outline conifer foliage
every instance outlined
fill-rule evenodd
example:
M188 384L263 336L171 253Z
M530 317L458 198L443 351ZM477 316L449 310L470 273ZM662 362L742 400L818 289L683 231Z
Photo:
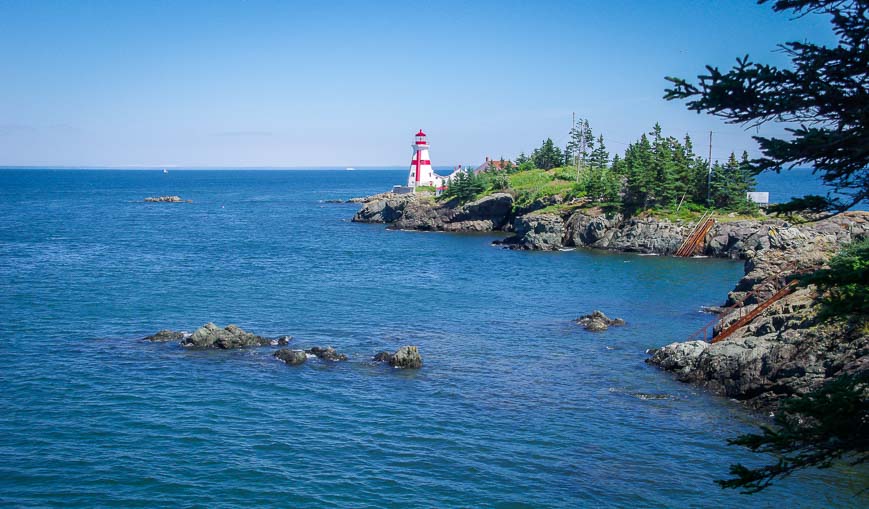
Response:
M473 199L487 187L480 177L471 171L458 172L452 179L444 193L442 198L449 199L454 199L461 203L469 201Z
M629 145L622 157L613 161L613 171L624 180L623 206L628 210L638 210L656 207L670 207L688 203L693 203L727 210L746 211L751 208L746 193L754 189L755 182L747 162L747 154L743 155L743 161L739 163L733 153L726 164L715 162L711 168L711 182L707 177L710 170L708 161L694 153L691 138L687 135L682 142L673 136L664 136L660 125L656 124L650 132L641 136L639 140Z
M696 85L680 78L666 78L674 84L665 94L665 99L688 99L687 108L699 112L705 112L725 119L730 123L755 126L771 121L790 123L790 140L755 136L764 156L753 163L757 171L790 169L802 165L813 167L823 180L848 198L828 197L826 208L833 211L842 211L869 199L869 71L869 1L858 0L759 0L759 3L771 3L775 12L791 11L798 16L824 14L830 17L838 43L831 47L808 42L788 42L780 46L793 63L788 70L753 62L748 57L738 58L736 66L726 72L707 65L707 73L699 76Z
M542 144L540 148L534 150L531 156L531 159L536 167L547 170L561 165L564 159L564 155L558 146L556 146L551 138L547 138Z

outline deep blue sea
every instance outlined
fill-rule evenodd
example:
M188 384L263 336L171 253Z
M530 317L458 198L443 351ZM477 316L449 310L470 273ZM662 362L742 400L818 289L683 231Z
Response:
M868 503L853 493L866 482L844 468L802 473L750 498L715 486L731 463L765 461L724 441L765 421L739 404L678 382L643 362L648 348L683 339L710 319L699 306L720 303L742 274L741 262L706 259L678 259L582 251L548 253L507 251L489 245L496 236L388 231L383 226L350 223L356 205L326 204L322 200L376 193L404 180L404 171L75 171L2 170L0 180L0 506L229 507L854 507ZM271 347L238 351L190 351L173 344L150 344L140 338L163 328L191 331L210 320L265 335L292 334L294 348L331 345L350 356L349 362L330 364L314 360L293 368L273 360ZM368 360L376 351L419 344L425 364L421 370L395 370ZM627 320L628 326L594 334L580 329L571 320L596 308ZM144 204L143 197L176 193L194 203Z

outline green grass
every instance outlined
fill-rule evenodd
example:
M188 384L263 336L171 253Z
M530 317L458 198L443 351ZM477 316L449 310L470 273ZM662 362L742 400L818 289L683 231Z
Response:
M677 211L675 206L669 207L654 208L645 210L641 214L646 215L660 219L666 219L672 222L696 222L707 212L712 210L713 216L717 222L724 223L757 218L757 216L742 214L736 214L728 211L724 211L713 209L709 209L700 205L692 204L685 204Z
M521 205L527 205L538 199L558 195L567 195L574 191L574 182L558 178L558 169L550 170L535 169L530 171L515 173L509 176L510 187L516 194L516 202Z
M584 193L576 182L576 169L572 167L559 167L548 170L538 169L514 172L508 175L509 189L497 190L514 194L516 207L520 208L530 205L538 200L560 195L567 201L583 197ZM645 210L626 210L624 204L617 202L598 203L579 205L550 205L536 212L562 214L578 209L598 210L609 215L620 212L632 215L643 215L678 222L696 222L709 209L696 203L686 202L677 210L677 206L657 207ZM713 210L713 216L719 222L730 222L749 219L756 219L763 214L758 212L735 213L725 210ZM487 183L487 188L473 199L478 199L497 191L491 188L491 183Z
M516 173L509 176L510 188L518 192L533 190L539 188L553 180L553 176L544 170L537 169L529 171Z
M419 193L420 192L428 192L435 193L437 189L433 186L418 186L415 188L415 192Z

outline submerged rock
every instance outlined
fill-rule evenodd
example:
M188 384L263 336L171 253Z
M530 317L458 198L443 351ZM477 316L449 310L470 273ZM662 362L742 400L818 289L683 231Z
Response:
M345 361L349 358L344 354L339 353L332 347L330 346L325 348L319 347L312 347L304 352L315 356L320 359L334 362L341 361Z
M270 340L270 345L273 346L285 346L289 344L289 343L293 338L292 336L288 336L284 335L286 336L281 336L277 338L273 339Z
M389 362L392 357L393 354L387 351L381 351L374 355L373 360L377 362Z
M214 324L209 322L195 331L192 335L183 339L181 345L186 347L209 348L230 349L257 346L267 346L272 345L272 341L279 341L249 333L241 329L235 325L230 325L222 329Z
M182 340L185 336L185 334L181 332L169 330L161 330L153 335L143 338L148 341L156 342L160 342L177 341Z
M308 358L304 350L293 350L284 348L274 352L273 356L277 359L289 365L297 365L305 363Z
M417 346L402 346L394 353L383 351L377 353L373 358L374 361L381 362L387 362L392 366L398 368L418 368L422 367L422 359Z
M602 312L598 310L594 310L591 314L583 316L575 320L577 324L581 325L587 330L595 332L607 330L610 326L621 326L625 325L625 321L620 318L611 319Z

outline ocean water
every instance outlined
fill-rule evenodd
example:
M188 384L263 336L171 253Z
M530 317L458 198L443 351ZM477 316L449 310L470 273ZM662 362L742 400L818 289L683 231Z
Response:
M648 348L683 339L710 319L698 307L721 302L743 272L740 262L706 259L689 260L583 251L547 253L506 251L489 245L496 236L387 231L383 226L350 223L356 206L321 202L382 191L404 178L402 171L63 171L4 170L0 180L0 506L329 507L702 507L852 507L867 503L853 494L866 480L843 468L799 474L759 495L745 497L713 485L734 461L756 464L767 459L724 444L726 440L765 421L736 403L683 384L643 362ZM273 360L274 347L236 351L188 351L174 344L151 344L140 339L162 328L191 331L209 320L266 335L292 334L295 349L328 344L351 356L349 362L330 364L312 360L295 368ZM369 361L375 351L419 344L426 365L418 371L396 370ZM595 309L627 319L627 326L596 334L583 331L570 320ZM144 196L178 194L194 203L143 204Z
M831 187L823 184L818 175L813 173L811 168L796 168L791 170L784 170L780 173L770 172L764 172L756 177L756 190L769 192L770 203L781 203L786 202L793 198L809 195L815 195L826 196L829 192L846 202L850 202L846 195L837 195ZM852 207L851 210L869 210L869 203L862 202Z

